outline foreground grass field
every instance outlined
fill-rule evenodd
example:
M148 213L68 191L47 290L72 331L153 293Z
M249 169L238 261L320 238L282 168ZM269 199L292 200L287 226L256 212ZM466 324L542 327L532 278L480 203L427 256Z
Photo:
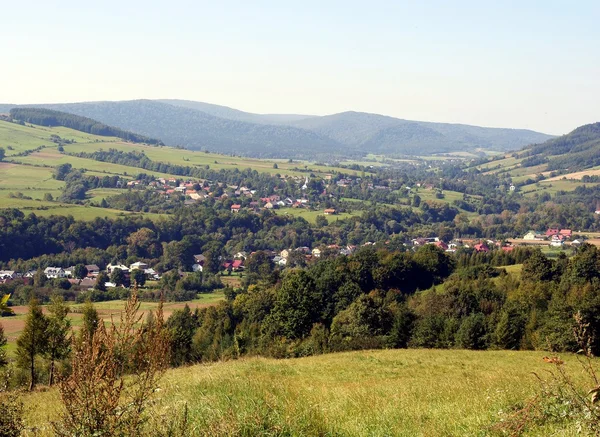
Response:
M549 365L543 362L541 352L438 350L383 350L332 354L298 359L280 360L253 358L170 370L163 379L153 407L153 417L171 417L181 413L186 404L195 435L214 436L263 436L477 436L492 435L490 427L501 419L507 410L536 393L539 385L532 372L543 375ZM27 406L27 425L38 427L38 436L50 435L48 422L56 418L60 407L57 390L47 390L28 395L24 399ZM532 436L575 436L576 430L555 424L548 424L525 434ZM578 370L575 359L567 356L567 368Z

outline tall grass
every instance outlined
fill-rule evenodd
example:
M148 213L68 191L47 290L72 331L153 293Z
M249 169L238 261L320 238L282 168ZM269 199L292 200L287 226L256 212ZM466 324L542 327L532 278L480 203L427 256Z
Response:
M187 407L193 435L206 436L233 435L302 436L480 436L492 434L492 428L509 410L537 392L539 385L532 372L543 373L548 369L541 352L437 350L385 350L333 354L290 360L278 360L255 358L175 369L168 372L160 384L152 414L158 424L181 413ZM50 390L26 396L27 425L40 427L56 417L58 394ZM528 435L576 435L573 431L555 424L533 430ZM567 356L566 365L576 367L576 360ZM50 435L49 430L40 429L39 436Z

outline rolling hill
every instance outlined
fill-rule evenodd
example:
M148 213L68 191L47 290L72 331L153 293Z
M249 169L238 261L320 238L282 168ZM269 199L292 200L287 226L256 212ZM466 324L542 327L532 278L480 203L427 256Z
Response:
M570 171L576 171L600 165L600 122L582 126L577 128L568 134L525 149L526 151L524 155L530 157L531 162L536 163L535 157L539 160L547 159L548 163L547 170L560 170L567 169Z
M262 158L294 158L328 162L362 157L371 153L393 156L420 155L454 152L505 151L518 149L529 144L545 141L551 136L527 130L488 128L456 124L435 123L405 120L374 114L347 112L325 116L316 116L285 114L253 114L222 106L183 100L136 100L132 101L29 105L57 110L95 119L101 122L144 135L158 138L168 145ZM0 105L0 108L10 109L11 105Z
M258 114L241 111L236 109L224 106L201 102L187 100L173 99L162 99L158 100L154 100L174 106L182 107L197 110L218 117L233 120L262 124L290 124L305 119L314 117L316 116L310 115L284 114Z
M436 123L404 120L375 114L356 112L345 112L328 116L308 118L294 122L293 125L312 131L347 145L368 150L369 152L392 155L397 154L408 154L419 155L425 153L438 153L462 151L473 151L480 149L495 151L515 150L525 145L544 141L552 137L548 135L528 130L517 129L489 128L458 124Z
M222 118L194 109L148 100L137 100L118 102L98 102L50 105L35 105L87 117L134 132L162 139L167 145L182 146L194 150L206 150L239 155L266 158L285 158L289 157L318 160L329 160L332 156L359 155L358 151L347 152L344 146L311 131L289 126L267 125Z

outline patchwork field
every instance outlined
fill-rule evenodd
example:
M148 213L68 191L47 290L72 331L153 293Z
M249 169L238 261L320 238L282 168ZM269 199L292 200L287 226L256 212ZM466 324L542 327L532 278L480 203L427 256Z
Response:
M282 360L251 358L168 370L156 395L151 416L168 418L180 414L187 405L192 435L203 436L411 436L471 436L504 435L492 432L492 427L539 390L539 383L532 372L544 376L551 366L542 360L544 353L537 352L484 351L408 349L351 352ZM57 391L53 389L25 395L24 400L27 406L27 426L38 428L37 436L51 435L48 423L58 416L60 405ZM544 424L524 434L530 436L579 436L573 426L558 422ZM566 368L574 374L576 384L580 383L582 376L575 357L566 355Z

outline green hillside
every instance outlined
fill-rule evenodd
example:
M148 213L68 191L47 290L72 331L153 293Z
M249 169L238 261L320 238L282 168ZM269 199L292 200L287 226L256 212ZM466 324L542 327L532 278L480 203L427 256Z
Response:
M509 176L524 194L529 195L547 193L554 194L560 191L572 191L583 185L592 186L599 184L597 180L584 178L587 176L600 176L600 123L594 123L577 128L569 134L527 147L520 151L507 155L497 157L482 164L475 165L471 168L488 175Z
M71 153L88 152L112 149L128 152L143 152L152 161L188 166L209 166L212 170L237 169L241 170L249 168L272 175L278 174L304 177L309 170L313 174L323 176L333 171L349 171L341 168L311 164L301 161L263 160L192 151L162 146L153 146L141 143L126 142L117 137L96 135L60 126L53 127L34 125L29 123L21 124L0 120L0 147L4 149L6 156L0 164L0 208L17 208L40 215L60 214L88 220L100 216L114 217L129 213L121 211L82 205L67 204L54 201L43 200L50 194L54 200L59 197L66 183L52 178L52 173L57 166L68 163L77 169L85 170L87 175L104 176L119 176L128 180L141 172L159 177L175 177L175 175L68 155ZM119 194L120 190L110 189L103 193L104 197L110 194ZM91 201L101 199L92 193Z
M156 393L153 417L157 418L156 426L160 426L161 418L173 418L187 406L193 436L267 435L272 436L450 436L501 435L491 433L491 427L507 417L512 409L534 395L539 389L539 383L532 371L542 375L551 367L542 360L543 352L436 350L386 350L331 354L298 359L278 360L257 358L188 367L168 371ZM26 395L25 402L32 407L27 410L27 425L39 427L39 436L51 435L45 424L57 417L60 403L56 389ZM578 436L571 424L547 423L527 432L529 436ZM576 358L568 357L567 368L576 368Z

